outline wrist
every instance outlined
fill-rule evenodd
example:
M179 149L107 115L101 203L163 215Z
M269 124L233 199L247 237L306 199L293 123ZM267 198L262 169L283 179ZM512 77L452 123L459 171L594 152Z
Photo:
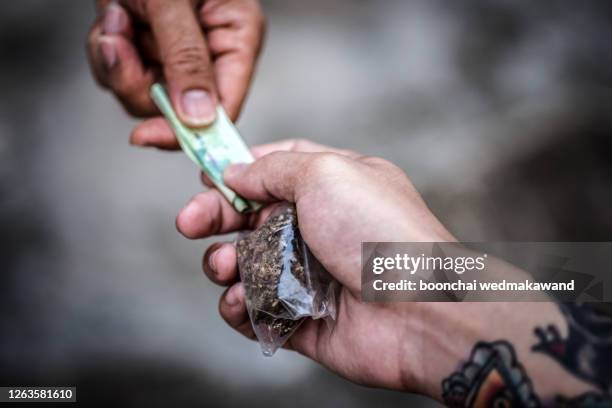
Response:
M531 379L541 395L552 395L554 390L560 389L558 382L563 378L564 388L570 396L576 389L575 379L558 376L552 381L548 374L556 363L539 354L534 355L532 348L538 341L533 334L533 328L550 325L560 328L561 333L566 331L564 320L554 303L546 302L464 302L458 303L444 302L404 303L407 324L403 334L406 351L402 356L401 382L404 390L421 394L442 401L443 381L459 371L464 364L469 362L475 346L480 343L506 342L515 351L516 361Z
M488 337L483 330L484 324L482 320L478 318L476 308L481 308L483 304L440 302L414 302L410 303L402 303L404 320L401 347L400 383L403 391L421 394L432 398L441 401L442 381L469 355L469 351L477 341Z

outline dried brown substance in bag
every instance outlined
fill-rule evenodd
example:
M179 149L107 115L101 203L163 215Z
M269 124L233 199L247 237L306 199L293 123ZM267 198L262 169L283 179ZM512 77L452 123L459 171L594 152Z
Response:
M288 339L306 317L319 318L328 316L335 317L334 285L333 280L311 253L302 239L298 227L297 214L294 205L284 204L271 214L264 224L255 231L239 236L236 244L240 276L245 288L247 308L255 332L265 355L271 355Z

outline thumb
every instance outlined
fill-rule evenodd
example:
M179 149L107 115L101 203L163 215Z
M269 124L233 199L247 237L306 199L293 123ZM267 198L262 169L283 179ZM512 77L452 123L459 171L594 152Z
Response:
M217 100L213 68L204 35L196 17L194 8L189 0L155 1L155 7L149 7L149 17L152 30L159 48L163 69L172 103L182 121L189 126L200 127L208 125L215 120Z

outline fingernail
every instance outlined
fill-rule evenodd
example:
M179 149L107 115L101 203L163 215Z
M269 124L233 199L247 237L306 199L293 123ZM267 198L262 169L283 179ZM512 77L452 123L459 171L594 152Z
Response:
M99 46L103 61L107 69L110 69L114 67L117 61L117 56L115 46L111 41L107 41L101 40Z
M249 165L250 164L244 163L237 163L239 164L234 164L227 167L226 168L224 172L224 178L226 179L230 179L238 177L241 174L245 172Z
M104 34L115 34L119 33L123 31L127 24L127 16L125 11L119 5L114 3L110 3L106 8L104 17L102 27Z
M218 255L219 251L219 249L217 249L210 255L209 260L209 265L211 269L214 273L217 273L216 264L216 259Z
M227 294L225 299L226 303L230 306L235 306L239 304L241 300L244 296L244 288L242 284L238 283L233 286L230 289Z
M205 126L210 124L214 121L216 113L212 98L210 97L209 93L203 90L189 90L184 93L181 101L182 107L183 119L193 126Z

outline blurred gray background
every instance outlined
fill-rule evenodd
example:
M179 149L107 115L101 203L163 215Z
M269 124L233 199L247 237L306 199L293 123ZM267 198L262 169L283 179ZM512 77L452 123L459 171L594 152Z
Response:
M217 301L222 289L206 281L200 270L201 256L209 241L187 241L174 230L174 215L201 187L195 167L184 155L132 148L126 142L133 122L110 95L95 87L84 56L84 39L95 12L91 1L64 0L0 2L0 245L2 281L0 292L0 384L5 385L77 385L79 401L124 406L290 406L294 407L437 406L423 398L358 387L340 379L299 356L282 350L273 358L262 358L257 345L233 333L217 316ZM610 1L355 1L341 0L279 1L263 2L269 22L267 42L252 91L238 126L250 145L298 136L387 158L404 167L435 213L462 240L612 240L612 115L612 7Z

